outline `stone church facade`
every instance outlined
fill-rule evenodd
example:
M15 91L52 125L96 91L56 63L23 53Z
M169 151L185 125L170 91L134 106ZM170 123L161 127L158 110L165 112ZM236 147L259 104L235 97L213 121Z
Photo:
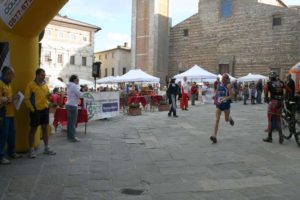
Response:
M168 71L169 77L188 69L195 64L201 65L206 69L214 73L222 73L227 72L234 76L242 76L251 73L267 74L271 70L276 70L283 78L290 67L300 61L300 9L296 7L287 7L281 0L199 0L198 9L198 13L171 28L170 33L170 37Z

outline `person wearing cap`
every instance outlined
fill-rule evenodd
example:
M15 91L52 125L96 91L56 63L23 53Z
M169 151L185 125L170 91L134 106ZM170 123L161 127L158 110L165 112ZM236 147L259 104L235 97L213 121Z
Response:
M177 104L176 103L176 98L180 89L178 85L178 84L175 83L175 78L172 78L167 90L167 95L169 99L170 109L168 115L170 118L172 113L173 113L173 117L178 117L176 113Z
M284 96L284 91L286 88L284 82L279 79L278 80L278 76L275 71L271 71L269 74L269 79L270 79L265 88L265 100L268 104L268 136L262 140L266 142L272 143L272 133L273 129L277 129L279 134L279 143L282 144L284 140L282 132L281 123L281 118L283 106ZM270 92L270 97L269 95Z

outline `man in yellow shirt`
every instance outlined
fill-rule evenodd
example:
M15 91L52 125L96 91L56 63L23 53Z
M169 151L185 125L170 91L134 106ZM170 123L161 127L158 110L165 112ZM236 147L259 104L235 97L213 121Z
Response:
M2 76L0 82L0 98L2 102L0 109L0 116L1 120L0 129L0 164L10 164L10 162L6 157L6 155L11 158L20 158L21 156L15 153L15 136L14 115L14 111L15 113L13 102L17 97L18 96L13 96L13 94L12 89L10 84L14 77L14 71L12 68L5 66L2 71ZM4 149L6 144L7 144L7 149L6 153L5 153Z
M45 147L43 153L47 155L53 155L57 154L49 149L48 144L48 137L47 130L49 123L49 116L48 101L50 93L49 94L49 89L45 82L45 71L40 68L36 70L35 75L36 75L35 80L31 81L27 86L25 91L24 98L26 105L30 110L30 126L31 128L29 134L29 158L35 158L36 156L33 149L34 137L38 126L41 125L42 131L42 135Z

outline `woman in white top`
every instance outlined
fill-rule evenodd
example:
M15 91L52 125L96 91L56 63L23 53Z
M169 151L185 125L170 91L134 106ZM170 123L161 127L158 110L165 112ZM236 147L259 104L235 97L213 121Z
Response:
M67 85L67 99L66 106L68 119L67 128L67 136L69 141L74 142L79 142L80 140L76 137L75 136L76 130L76 126L78 111L78 101L82 95L78 87L79 79L77 75L71 75L70 79L69 77L69 82Z

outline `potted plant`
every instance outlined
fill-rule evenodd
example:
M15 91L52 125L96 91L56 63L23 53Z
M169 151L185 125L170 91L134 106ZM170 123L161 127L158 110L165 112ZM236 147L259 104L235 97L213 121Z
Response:
M169 105L167 101L168 100L162 100L159 102L158 109L160 111L169 111Z
M141 115L141 110L143 109L141 109L139 104L131 103L133 104L129 104L128 115L134 116Z

